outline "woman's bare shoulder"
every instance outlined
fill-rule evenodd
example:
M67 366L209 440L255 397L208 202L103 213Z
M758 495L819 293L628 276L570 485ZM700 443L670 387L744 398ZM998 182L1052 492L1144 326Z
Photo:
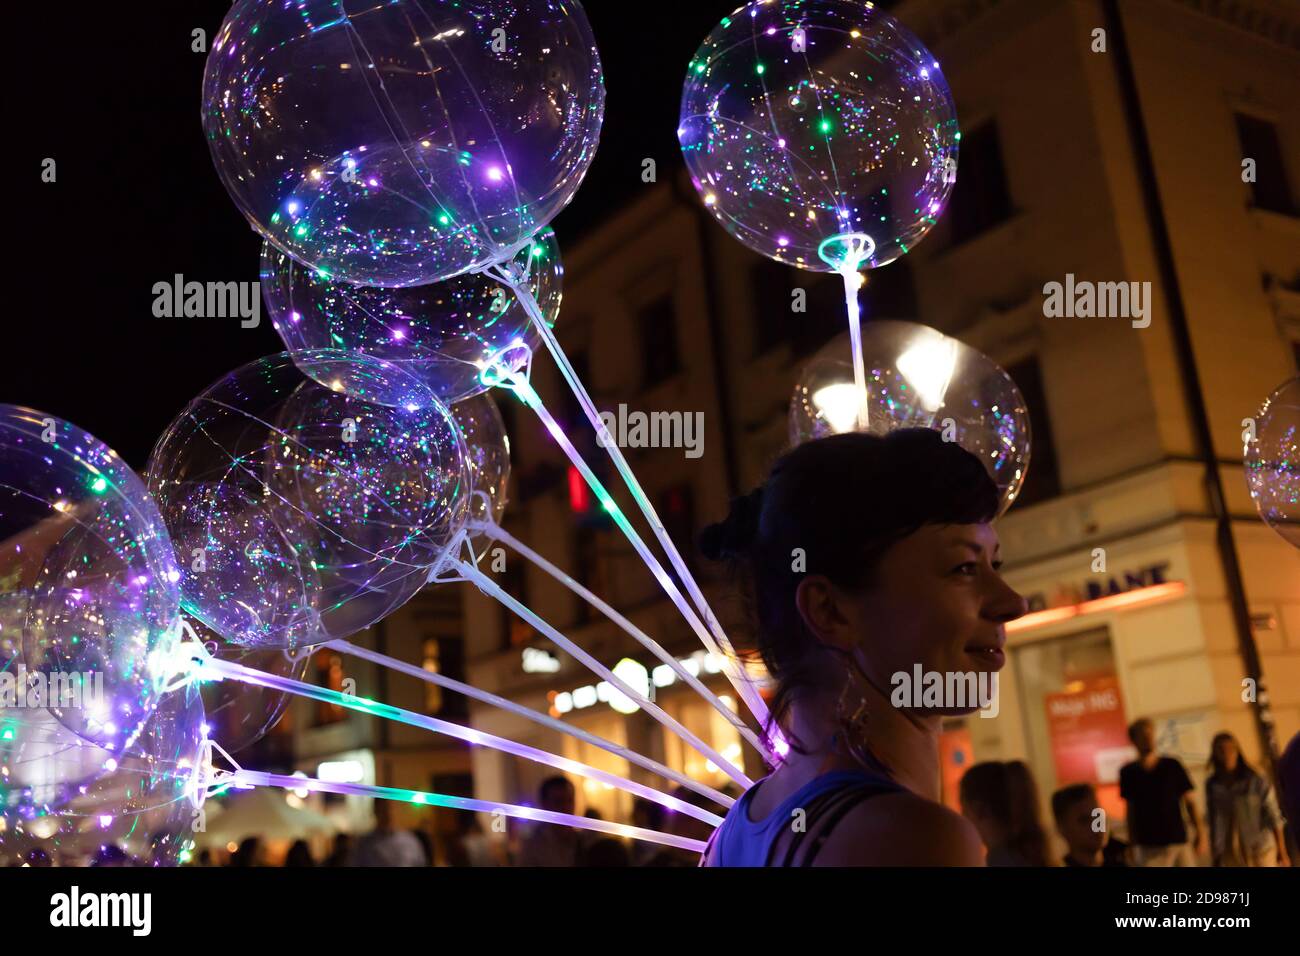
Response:
M985 853L979 836L972 824L959 814L944 806L909 792L877 796L863 801L843 818L835 828L816 860L816 866L983 866Z

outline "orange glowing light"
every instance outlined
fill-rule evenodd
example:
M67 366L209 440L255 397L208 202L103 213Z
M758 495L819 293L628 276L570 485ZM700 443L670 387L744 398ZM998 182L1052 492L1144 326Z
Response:
M1157 585L1153 585L1068 606L1031 613L1005 625L1007 634L1033 629L1082 615L1110 611L1125 610L1175 598L1184 594L1187 585L1183 582L1169 582Z

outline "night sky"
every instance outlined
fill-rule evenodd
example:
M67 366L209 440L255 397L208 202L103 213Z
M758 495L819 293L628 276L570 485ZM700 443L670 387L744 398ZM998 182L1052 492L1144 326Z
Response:
M260 328L243 329L238 318L155 319L153 285L183 273L187 281L256 281L260 242L227 197L214 171L199 123L204 54L191 52L191 30L202 26L213 39L230 4L216 0L146 0L128 5L11 4L6 10L6 29L26 68L6 65L9 119L23 134L11 138L7 165L9 287L0 400L59 415L94 433L140 469L159 434L191 398L221 376L250 360L282 350L264 308ZM617 0L591 0L586 6L603 58L608 96L603 139L592 169L572 205L555 222L562 246L574 244L601 217L645 188L640 179L642 159L657 158L661 183L682 168L675 132L684 68L708 31L737 5L733 0L704 0L636 6ZM41 164L47 156L57 159L57 184L41 183Z

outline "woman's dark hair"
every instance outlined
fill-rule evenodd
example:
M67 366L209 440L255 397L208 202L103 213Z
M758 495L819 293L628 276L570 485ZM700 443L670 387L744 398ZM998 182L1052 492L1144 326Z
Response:
M1047 835L1040 818L1037 787L1029 767L1021 760L1004 762L990 761L976 764L964 773L959 784L959 796L963 808L974 808L997 822L1004 835L1004 846L1018 855L1028 866L1050 866Z
M1254 769L1247 761L1240 745L1234 735L1228 732L1220 732L1212 739L1211 754L1208 766L1212 776L1219 778L1230 776L1235 780L1258 775ZM1222 742L1230 742L1237 748L1238 756L1236 768L1230 775L1217 756L1217 747Z
M858 590L870 586L882 556L892 545L927 525L988 523L997 515L1001 496L979 459L931 429L901 429L882 436L856 432L806 442L778 459L765 484L748 495L734 500L726 521L704 528L699 545L706 558L730 561L745 583L755 631L755 647L736 649L741 655L757 653L777 686L770 708L770 724L782 725L791 703L801 692L819 687L831 653L806 627L796 605L796 589L808 574L822 575L844 589ZM790 745L803 752L799 742L791 738Z

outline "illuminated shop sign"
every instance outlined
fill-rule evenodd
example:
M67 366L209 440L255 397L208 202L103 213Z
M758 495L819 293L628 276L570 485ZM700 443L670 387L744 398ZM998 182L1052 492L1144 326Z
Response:
M1070 607L1108 597L1166 584L1170 563L1166 561L1133 570L1125 570L1115 574L1097 573L1077 585L1061 585L1050 596L1045 592L1037 592L1026 596L1030 612L1040 612L1052 608Z

